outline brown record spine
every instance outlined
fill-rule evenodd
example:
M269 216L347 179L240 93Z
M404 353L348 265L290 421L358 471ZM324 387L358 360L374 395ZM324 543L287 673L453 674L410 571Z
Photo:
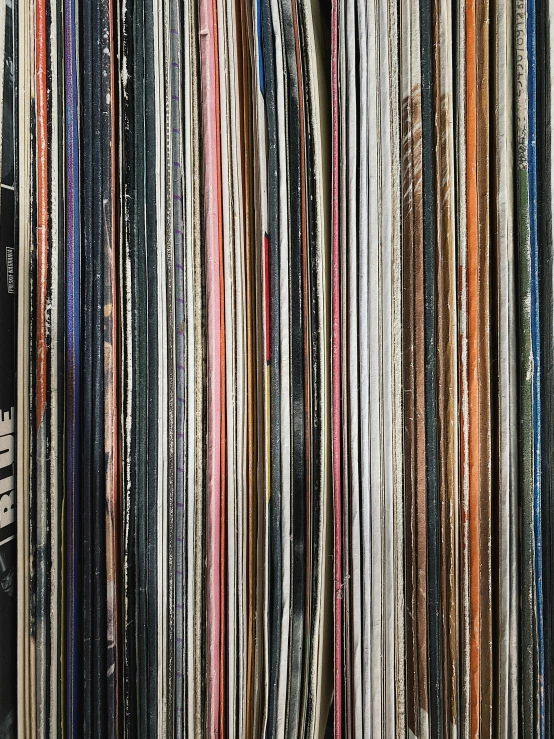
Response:
M469 0L466 4L467 154L468 324L469 350L469 541L470 593L470 724L472 736L492 736L492 649L491 534L491 496L492 490L490 384L490 265L488 154L488 4Z

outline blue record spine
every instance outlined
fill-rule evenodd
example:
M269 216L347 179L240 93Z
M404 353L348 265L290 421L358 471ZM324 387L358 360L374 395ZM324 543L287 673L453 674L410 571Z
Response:
M66 614L67 626L66 717L67 737L79 736L79 703L77 685L79 662L78 637L79 592L78 573L78 546L80 481L79 477L80 423L80 227L79 200L79 138L76 48L77 25L75 0L65 0L65 86L66 108L65 130L66 140L66 365L66 420L67 496L66 558L67 590Z

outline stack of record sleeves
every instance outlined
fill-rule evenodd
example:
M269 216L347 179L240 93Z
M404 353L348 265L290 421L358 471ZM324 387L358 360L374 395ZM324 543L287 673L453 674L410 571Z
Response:
M0 0L0 529L0 739L552 739L554 725L554 0Z

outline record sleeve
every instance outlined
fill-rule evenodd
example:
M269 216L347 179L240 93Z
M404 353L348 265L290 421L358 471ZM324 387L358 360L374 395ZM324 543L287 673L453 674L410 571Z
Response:
M441 667L443 679L442 721L457 734L459 730L459 629L459 521L458 432L458 371L456 289L456 232L454 130L454 84L452 58L452 21L450 5L441 2L437 22L434 27L435 54L433 71L435 82L434 97L435 115L435 177L437 197L440 205L436 212L437 318L437 448L438 458L437 473L440 540L440 603L444 603L441 621Z
M521 729L524 737L531 736L535 729L535 675L538 668L538 655L536 631L534 497L533 416L533 351L531 317L531 243L529 201L529 170L528 147L529 142L528 75L526 4L516 3L514 27L515 40L516 108L516 201L518 256L519 320L519 441L521 528L521 584L520 589L521 607L521 672L522 678Z
M437 416L437 355L436 334L437 312L436 279L436 226L434 208L436 193L434 150L433 61L433 20L431 4L424 0L420 5L421 81L422 161L423 275L424 367L425 439L427 503L427 600L429 672L429 735L434 738L439 735L443 712L442 689L442 652L440 614L440 556L441 550L438 475Z
M341 237L341 218L340 207L345 205L341 198L341 136L344 132L344 123L339 124L341 111L340 100L339 76L344 69L339 71L344 52L344 13L339 14L338 6L334 3L331 24L331 77L332 141L331 240L331 318L332 332L331 371L332 405L331 421L333 513L334 527L333 537L334 547L333 597L334 613L333 647L334 665L334 737L342 739L345 724L344 691L345 686L343 655L345 651L342 581L343 558L342 463L341 364L341 313L340 294L341 280L340 259ZM339 21L342 33L339 37ZM342 186L346 184L343 179Z
M465 7L460 6L457 20L458 36L458 70L457 81L459 93L457 101L456 117L457 129L456 136L459 155L457 165L457 212L459 276L458 281L458 339L460 440L460 479L461 501L460 530L460 563L461 575L460 604L460 691L461 731L463 735L470 731L470 687L469 683L470 669L469 554L469 435L468 430L469 416L468 315L468 286L467 282L468 254L467 229L466 93L465 44Z
M382 501L384 496L383 461L380 433L383 414L382 375L382 277L381 248L382 234L380 189L379 184L382 155L381 124L379 106L379 41L378 4L373 0L367 0L366 10L367 58L367 174L368 181L367 203L361 200L360 206L367 214L368 227L367 254L361 253L367 277L367 288L362 284L364 271L360 270L360 295L367 289L367 304L360 305L361 327L367 321L366 357L361 350L362 372L360 392L362 412L362 447L365 452L362 462L362 548L364 560L363 588L364 598L364 635L367 642L368 662L365 668L369 689L364 696L367 700L364 710L366 731L379 736L386 724L383 712L383 669L385 662L382 658L384 644L383 633L383 607L381 595L383 591L383 516ZM367 428L367 439L364 445L363 428ZM363 377L364 365L368 376Z
M85 732L92 732L92 719L93 703L92 699L93 597L93 545L92 528L93 432L92 428L93 400L93 249L92 163L93 159L92 133L94 128L92 84L83 86L80 101L83 117L80 132L83 140L89 144L82 149L81 208L81 233L82 245L80 306L82 338L82 414L81 418L82 462L82 496L81 519L74 522L75 530L71 531L72 526L68 520L69 546L66 555L76 557L71 549L72 535L76 540L76 547L81 546L81 564L83 575L83 586L81 590L81 627L80 658L83 671L81 724ZM81 53L87 65L87 83L92 81L92 7L88 5L80 9L79 26L82 31ZM75 572L68 594L68 600L77 599L79 592ZM75 89L80 90L76 78ZM76 639L78 634L69 634ZM68 562L68 573L72 567ZM77 690L77 680L73 681ZM70 702L67 710L72 710ZM78 721L76 713L73 720ZM76 538L80 533L80 541Z
M121 393L122 531L122 622L128 624L122 635L122 734L127 739L137 731L138 714L135 686L138 678L136 605L137 601L136 533L137 529L136 492L136 436L137 420L134 412L137 393L136 370L138 359L132 336L136 327L136 306L134 302L134 268L133 253L136 204L134 200L135 168L134 76L125 73L126 67L134 57L134 44L132 24L134 7L127 5L119 17L120 49L119 95L121 102L121 117L119 131L119 175L123 181L120 192L121 224L121 247L119 255L120 283L119 296L122 333L120 380Z
M247 395L247 331L245 249L245 210L242 187L245 165L242 153L242 138L232 136L232 224L234 239L235 289L236 378L235 382L236 446L235 453L237 470L235 515L234 524L229 518L229 526L234 525L236 540L237 624L236 648L237 652L237 700L235 712L238 737L244 735L246 724L246 707L243 697L246 693L246 645L247 641L246 584L246 525L247 475L247 428L246 419L241 409L245 407ZM228 3L228 14L230 85L230 125L231 131L240 129L245 103L239 92L244 81L239 74L239 50L243 41L234 3Z
M30 4L23 2L17 6L18 49L17 72L17 130L23 133L18 137L16 179L18 191L17 211L19 220L18 239L17 350L19 358L17 380L17 472L18 476L17 493L17 556L18 568L17 611L18 679L17 716L18 736L25 737L31 728L33 716L31 667L32 659L30 628L30 539L29 535L30 503L30 359L31 352L30 313L31 286L30 277L31 262L33 181L32 173L33 153L33 125L28 125L33 111L34 67L33 61L34 27Z
M341 593L335 592L335 599L342 595L340 607L335 607L334 642L334 684L341 680L342 711L334 710L334 731L348 735L352 734L352 667L351 636L352 590L350 580L350 507L349 470L347 453L349 436L348 432L347 325L347 279L346 246L348 238L348 218L347 195L348 180L347 155L340 156L340 151L347 151L347 115L346 12L343 8L337 15L336 43L337 47L337 97L335 102L332 94L331 105L333 125L337 125L339 159L338 180L331 192L332 204L335 188L338 198L338 223L331 222L331 334L333 343L331 349L331 383L332 399L331 416L333 503L333 544L335 548L339 542L342 557L339 570L335 559L334 586L341 585ZM336 450L336 392L339 393L339 446ZM334 264L334 237L338 227L338 238L337 263ZM340 459L339 482L335 480L336 473L337 455ZM336 354L339 359L338 388L335 370ZM332 128L332 142L337 142L337 132ZM340 628L337 622L339 612L343 618ZM335 302L334 290L338 290L338 306ZM340 501L336 501L337 489L341 491ZM341 661L337 662L337 653L340 646ZM335 333L338 318L338 346ZM340 533L335 527L340 522ZM335 104L339 108L333 113Z
M393 502L393 528L394 568L395 610L394 617L395 639L394 646L396 737L404 737L406 732L406 679L404 658L406 647L406 606L404 586L405 569L404 552L405 533L404 529L405 519L403 485L404 471L402 382L402 188L401 143L400 70L400 21L399 8L395 2L388 2L388 29L390 130L391 140L391 267L392 313L391 317L392 345L391 355L392 367L392 386Z
M283 44L287 78L287 150L289 187L288 197L289 269L284 273L289 281L290 361L290 402L291 466L290 519L291 523L290 636L289 672L287 692L287 737L294 737L299 730L304 659L304 635L306 583L306 459L305 352L304 341L305 299L303 279L303 260L306 233L305 228L306 187L303 160L305 149L302 88L296 0L282 0L280 7L282 22Z
M552 451L552 434L551 371L553 354L552 331L552 215L552 98L551 91L552 69L551 53L552 45L552 9L549 2L536 2L536 50L537 60L548 59L547 64L537 63L537 174L538 194L537 211L539 254L539 303L541 351L541 491L542 565L544 602L543 607L544 629L544 731L546 736L552 731L554 693L552 689L553 661L553 623L551 603L552 582L553 542L551 533L553 513L551 479Z
M5 3L0 14L0 58L2 62L0 89L0 106L2 110L0 145L1 177L0 208L0 222L2 226L2 258L0 262L0 344L2 351L0 405L0 415L2 446L2 471L1 476L2 520L0 524L0 619L5 665L0 682L0 730L15 738L17 714L16 674L18 618L17 609L17 489L16 385L17 273L17 234L15 182L15 146L17 131L15 89L16 91L15 66L16 42L13 3Z
M370 472L369 441L369 330L367 325L369 312L368 282L369 222L368 204L369 200L368 148L370 144L368 138L368 56L370 51L367 36L367 4L364 0L357 5L358 18L359 80L360 89L359 104L359 140L358 163L359 171L358 200L359 230L358 256L359 262L355 277L357 281L358 305L356 309L358 316L358 336L354 339L358 343L359 361L359 385L356 390L359 406L360 462L359 496L360 506L360 573L361 589L360 617L362 661L361 685L363 706L362 715L363 734L371 732L371 656L370 567L371 563L369 551L369 480ZM371 140L372 151L377 151L377 141ZM364 388L363 392L359 392L359 387Z
M311 372L309 380L311 440L311 498L308 509L309 560L311 564L311 586L308 590L310 605L306 615L307 642L303 723L306 736L320 736L324 729L321 723L331 696L330 675L332 614L328 605L331 591L332 574L330 570L331 514L332 499L330 447L331 443L330 370L330 238L331 228L328 148L330 144L329 115L329 100L326 91L327 77L324 60L329 41L326 22L317 3L300 2L299 7L300 32L303 39L303 58L307 153L307 198L308 232L306 265L309 333L308 338Z
M264 246L268 268L269 303L267 307L269 324L268 349L266 360L270 366L270 425L269 430L270 458L269 509L269 549L270 555L268 567L269 607L269 695L267 729L268 736L272 739L276 736L278 709L279 662L281 634L282 568L281 533L281 420L280 311L279 289L280 273L279 165L278 161L280 144L278 135L275 44L269 0L263 0L260 4L260 24L263 70L260 82L263 86L268 143L267 162L268 230L264 237Z
M205 532L206 488L206 464L207 444L205 433L207 427L206 412L206 390L203 379L206 368L207 352L206 338L204 330L207 306L205 294L206 274L201 225L202 180L201 173L202 152L200 145L200 124L201 108L198 78L200 59L197 5L191 1L188 5L187 30L188 68L190 72L190 127L187 139L192 177L188 182L190 191L187 197L190 239L188 243L193 271L188 273L188 304L194 319L193 335L194 339L194 366L189 368L195 375L188 392L194 393L194 437L192 423L189 427L189 476L190 486L188 500L189 505L188 530L189 554L188 571L191 608L189 612L189 628L188 673L188 705L195 708L189 715L188 723L189 735L199 735L205 716L202 702L204 679L203 625L203 608L205 593L204 569L206 546Z
M236 342L235 238L233 218L235 205L233 194L233 176L231 164L231 137L230 104L233 93L230 82L228 22L226 2L217 2L217 10L219 73L219 87L221 158L221 203L223 247L222 251L223 301L225 376L224 386L230 390L225 395L225 440L226 458L224 462L226 486L224 501L225 510L222 516L222 525L224 529L225 546L222 555L222 582L226 582L224 604L222 608L227 614L222 624L222 636L227 663L222 670L222 675L229 719L227 726L228 736L233 739L236 733L237 688L236 684L237 662L237 646L235 637L237 630L237 583L236 579L237 549L235 510L237 501L236 410L234 389L236 385Z
M406 575L406 626L407 694L412 697L406 708L408 729L416 736L427 736L429 731L429 711L427 661L427 546L427 502L426 479L424 357L423 230L421 110L420 24L418 3L408 3L401 15L401 61L402 69L401 88L402 110L401 116L403 187L403 383L404 423L404 468Z
M513 8L510 2L498 2L495 7L495 34L496 38L494 86L496 102L495 150L496 228L498 356L499 478L499 601L498 718L499 734L503 737L511 736L518 724L518 697L517 680L519 660L518 644L518 586L519 576L517 564L518 534L518 495L517 360L515 351L517 326L515 257L514 242L514 177L513 70Z
M358 309L358 230L361 216L358 212L358 190L360 179L358 169L358 99L356 81L356 71L358 65L356 39L357 10L354 3L348 3L346 10L346 68L347 82L346 89L347 111L347 166L348 236L345 261L347 312L345 317L347 334L345 338L348 353L346 374L347 378L347 436L349 485L351 511L349 524L351 541L351 575L352 609L351 651L352 657L352 729L354 737L361 737L363 730L362 626L361 541L360 452L359 420L360 416L359 383Z
M395 178L400 174L395 170L394 153L396 143L393 126L394 106L394 81L391 76L391 68L394 62L390 55L395 53L394 37L396 29L391 26L390 7L389 3L379 3L377 8L379 63L379 87L378 92L380 127L380 210L380 273L381 349L380 390L381 394L380 451L382 460L381 509L382 543L382 585L384 594L381 607L382 621L383 684L382 695L384 734L394 736L396 732L396 711L395 652L396 648L394 518L395 455L398 451L395 445L393 420L394 416L395 392L393 357L395 339L393 290L394 278L394 253L398 211L400 207L399 193L395 188Z
M164 310L161 314L165 324L165 350L164 369L166 410L164 416L160 416L165 437L162 453L165 468L162 473L164 481L161 490L161 554L162 566L161 611L162 637L159 651L161 664L159 692L162 707L161 730L165 736L174 737L176 729L175 715L176 699L176 617L175 596L177 572L176 558L178 543L176 537L176 490L177 406L181 404L177 396L177 329L175 312L177 283L183 279L183 271L176 268L176 241L181 235L177 233L182 225L182 217L174 205L180 202L173 197L182 191L179 180L183 177L182 157L178 147L174 146L175 141L174 126L182 119L180 94L175 101L176 88L173 83L173 64L176 60L175 48L181 41L173 31L176 22L180 29L179 17L174 7L163 4L162 9L162 26L159 32L159 69L163 70L162 93L163 124L164 192L164 239L163 272L165 276Z
M281 620L277 693L277 712L275 736L281 739L285 736L286 710L288 676L290 621L291 545L291 431L290 373L291 353L289 326L290 314L289 257L289 186L287 174L287 148L283 144L287 141L286 126L286 101L288 93L287 78L285 74L284 43L282 28L281 8L277 0L271 0L271 13L275 45L277 122L278 149L279 227L279 313L280 397L281 495L281 548L282 582L280 616Z
M478 347L479 431L479 505L480 509L479 538L481 568L480 581L482 611L480 616L481 646L480 658L481 664L481 736L492 737L493 727L493 625L492 558L492 510L493 478L491 352L492 319L491 314L490 180L489 173L491 116L489 110L490 93L489 36L490 7L488 2L476 4L476 70L477 80L476 95L477 113L476 170L478 199L477 204L479 258L478 267L479 291ZM472 291L471 262L470 264L470 297ZM472 313L470 303L470 343Z
M252 707L251 730L253 736L264 732L267 720L268 686L268 628L267 609L268 595L267 584L268 562L268 506L270 463L270 435L269 424L270 402L270 376L266 358L269 335L269 307L267 298L268 264L265 237L267 230L267 148L265 118L262 93L263 85L261 50L259 37L260 25L259 4L252 6L252 12L242 29L244 55L248 51L252 64L246 64L246 55L243 60L244 86L246 94L244 100L244 114L251 110L251 123L246 126L244 168L248 183L246 194L249 206L246 211L246 244L251 253L253 326L255 337L252 348L253 376L255 384L255 442L252 446L252 457L257 462L256 479L252 492L255 509L253 553L254 639L252 685ZM250 156L255 142L257 142L257 156Z
M200 28L205 30L200 39L201 100L202 105L204 181L203 185L205 222L206 254L207 324L208 335L207 348L208 391L207 398L208 469L207 474L207 528L206 532L207 552L206 599L207 619L206 632L207 706L207 730L214 736L218 735L220 716L220 656L221 582L220 578L221 540L220 524L221 516L221 421L222 417L221 400L222 377L220 336L221 320L220 251L220 204L219 199L220 181L218 145L215 17L210 2L201 2L199 20Z
M168 379L170 416L168 422L170 439L173 431L173 442L169 442L173 450L174 477L169 473L168 497L171 502L168 511L168 536L170 552L173 541L173 558L168 560L168 577L171 584L171 570L174 569L173 582L168 589L169 627L166 647L168 652L168 679L172 685L168 692L172 700L175 719L173 728L174 736L179 739L186 735L185 690L185 622L191 606L187 596L185 564L187 560L184 534L186 522L185 502L188 489L187 468L188 454L186 429L188 423L194 424L194 406L189 406L191 395L188 391L189 386L194 387L194 378L188 376L188 356L194 353L194 341L189 341L189 323L193 322L185 301L187 275L192 268L185 250L185 203L186 176L191 177L190 168L185 163L183 142L186 135L184 108L190 105L190 93L183 83L182 50L183 46L181 9L178 3L171 3L167 11L169 15L164 24L165 43L170 52L166 65L166 106L169 111L167 118L166 162L168 185L166 192L166 207L171 211L166 218L166 251L168 282L172 287L167 296L167 308L170 316L168 329L168 365L173 354L173 381L169 372Z
M533 487L533 521L535 541L534 554L535 577L534 586L535 593L536 645L536 668L534 688L535 712L535 722L540 736L545 735L545 677L543 563L542 490L541 459L542 451L541 340L539 302L539 250L537 152L537 23L536 4L534 0L530 0L527 5L528 101L528 168L530 259L530 306L532 365L532 424L533 458L532 483Z
M47 320L47 301L52 298L49 293L49 278L51 250L50 187L50 170L52 150L49 144L49 132L51 121L51 70L48 63L48 37L47 2L43 1L36 4L35 19L36 118L37 132L36 182L37 192L35 205L37 222L36 241L36 292L34 296L35 336L36 355L34 370L34 449L33 488L34 502L31 525L34 532L33 548L35 557L34 578L34 641L36 657L36 728L39 733L46 732L47 710L47 615L49 592L47 580L48 518L48 497L46 493L49 402L48 366L50 355L50 326Z

